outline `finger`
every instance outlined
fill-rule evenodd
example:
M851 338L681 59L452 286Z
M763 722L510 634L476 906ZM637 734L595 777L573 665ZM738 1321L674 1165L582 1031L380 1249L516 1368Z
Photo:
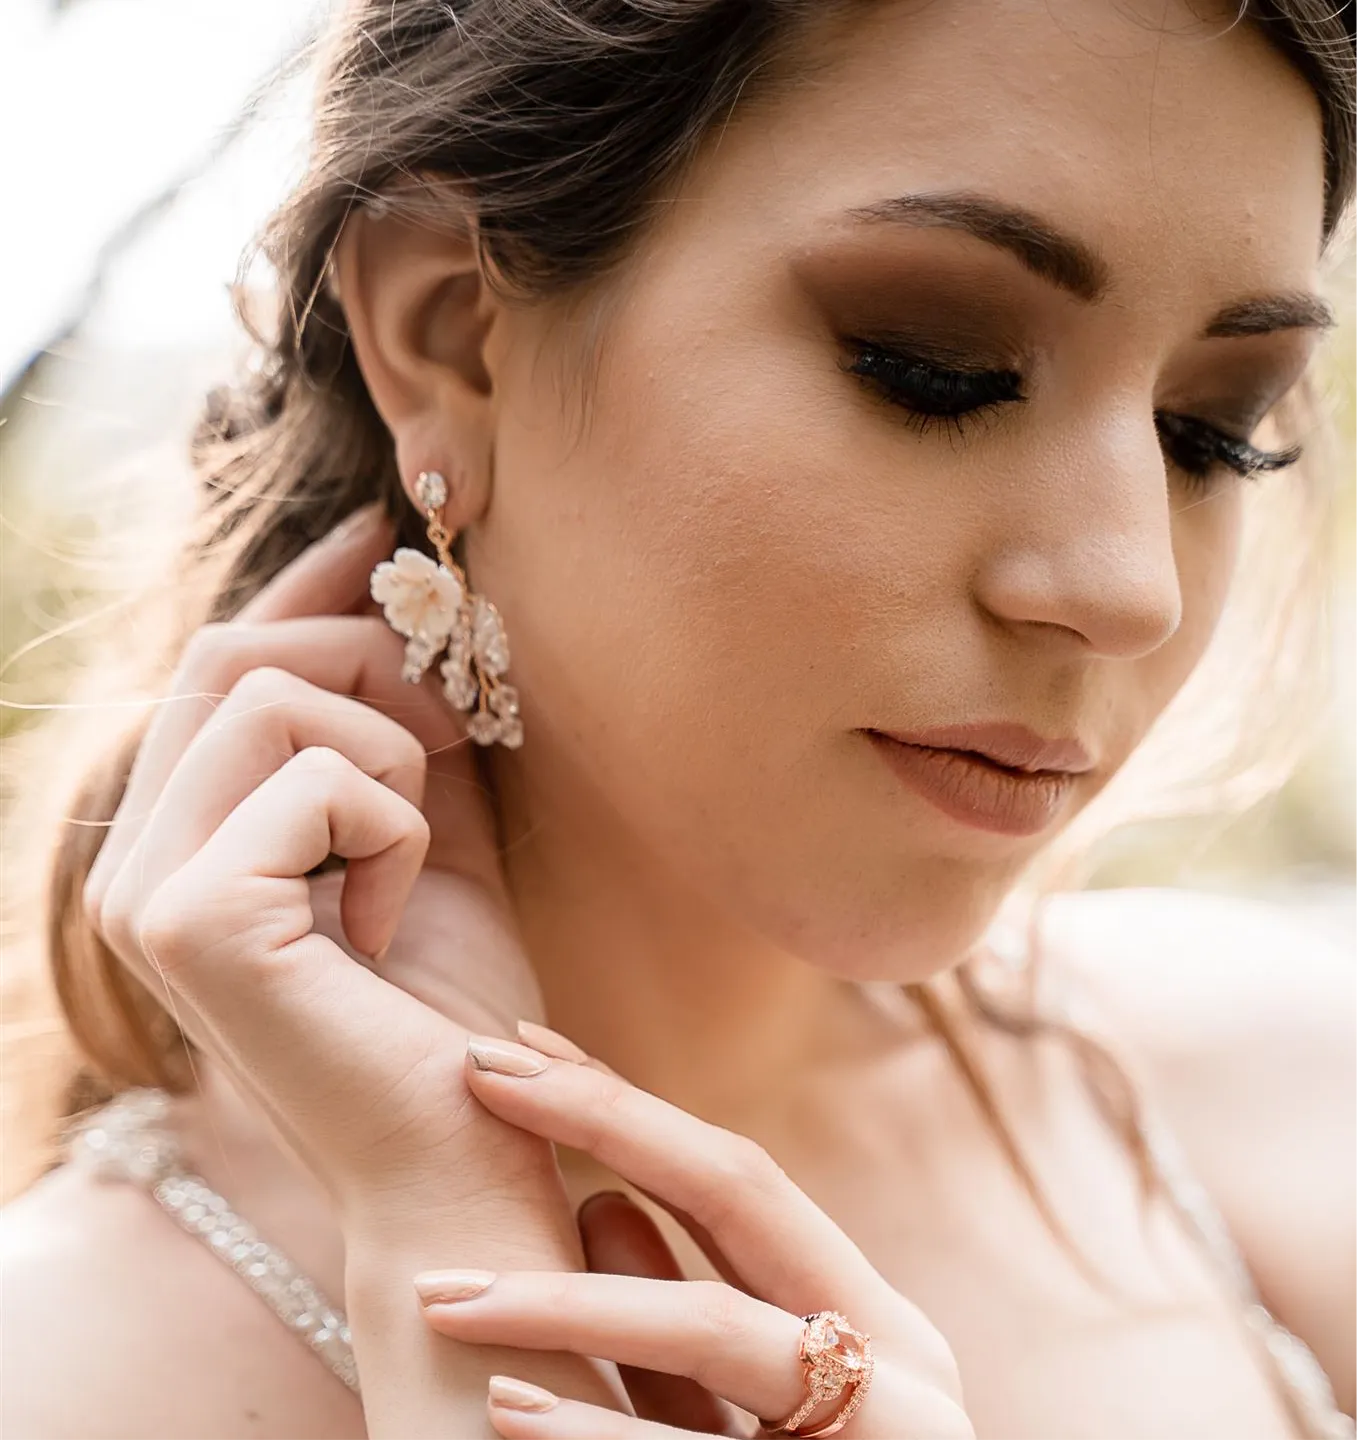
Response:
M693 1440L693 1432L557 1396L539 1386L505 1376L491 1376L487 1412L496 1433L514 1440ZM866 1420L866 1407L876 1399L876 1380L861 1410L842 1432L843 1438L872 1436L877 1440L901 1440L905 1437L930 1437L934 1440L975 1440L975 1432L961 1406L935 1390L927 1390L905 1378L892 1377L892 1397L874 1409L887 1420ZM815 1434L798 1427L798 1434Z
M315 1079L340 1063L350 1094L378 1096L391 1088L390 1054L407 1055L412 1076L423 1067L434 1092L456 1090L438 1078L425 1007L343 953L333 941L313 930L307 871L329 852L347 858L346 887L367 868L377 881L370 927L350 936L356 950L369 954L385 945L421 867L427 830L422 816L399 795L356 769L336 752L312 748L295 757L236 807L200 851L150 898L139 939L156 971L193 1012L196 1037L240 1077L290 1135L343 1151L351 1139L347 1122L335 1133L332 1094ZM375 1163L371 1130L356 1127L364 1164ZM372 1015L381 1013L388 1044L373 1050ZM464 1120L450 1106L447 1125L456 1129ZM405 1159L400 1135L385 1136Z
M394 526L379 500L356 509L322 538L307 548L267 583L237 613L237 620L255 622L316 615L341 615L367 597L369 576L376 563L389 554L394 542Z
M603 1191L589 1198L579 1207L578 1222L589 1271L673 1281L686 1279L672 1250L652 1218L620 1191ZM694 1381L660 1371L621 1365L621 1376L638 1417L659 1420L701 1433L738 1433L726 1404Z
M516 1271L493 1275L484 1289L465 1298L453 1298L478 1280L478 1272L435 1272L418 1278L425 1319L437 1333L465 1342L539 1350L562 1350L683 1377L753 1413L763 1415L791 1413L804 1395L803 1369L797 1354L804 1322L795 1315L715 1281L670 1281L606 1274Z
M117 952L135 958L138 948L136 937L145 898L192 857L225 819L263 780L309 746L323 746L342 753L352 765L383 783L418 809L422 799L425 761L424 749L407 729L359 702L324 690L282 670L256 669L238 684L207 726L200 731L166 785L151 823L105 898L103 931ZM349 922L371 886L360 866L345 891L341 914ZM358 915L360 930L368 923Z
M375 954L390 940L423 861L428 826L418 809L394 790L360 771L346 756L325 747L311 747L298 753L235 806L196 853L157 889L147 903L139 937L156 951L163 973L195 1004L202 1000L206 1013L220 1013L224 1000L250 1009L267 991L267 976L291 968L294 955L310 960L319 943L327 960L342 953L325 938L314 934L306 873L332 852L347 859L341 913L349 940L361 954ZM346 902L351 890L362 894L362 907ZM248 960L251 984L242 987L242 975Z
M578 1401L558 1397L540 1387L505 1376L491 1376L487 1415L496 1433L512 1440L694 1440L694 1432Z
M268 625L232 624L203 626L191 638L176 673L174 692L159 705L138 750L113 823L90 872L85 890L86 904L101 930L103 902L113 879L154 814L168 780L190 744L245 675L258 668L280 668L336 694L356 696L409 729L435 758L434 768L448 777L437 783L452 801L451 816L468 811L467 824L483 824L477 804L481 795L459 723L432 683L412 687L399 679L404 642L380 619L328 617L276 621ZM441 844L474 851L471 835L440 834Z
M728 1283L747 1289L743 1281L727 1261L709 1231L687 1212L662 1196L637 1185L637 1189L653 1203L665 1210L684 1228L716 1271ZM549 1056L585 1064L609 1074L617 1074L602 1061L590 1056L567 1037L544 1025L521 1019L517 1023L517 1036L522 1043Z
M386 944L421 866L428 828L419 812L394 791L360 772L336 752L316 748L301 753L245 798L195 856L150 897L139 939L156 971L192 1011L194 1040L227 1064L328 1182L342 1188L354 1164L400 1188L405 1165L428 1162L411 1154L403 1124L384 1134L367 1107L392 1088L391 1055L403 1056L406 1084L424 1088L431 1110L448 1097L440 1122L449 1137L466 1122L467 1108L456 1103L461 1071L440 1057L441 1031L424 1005L348 957L332 940L314 930L307 871L329 852L346 857L345 887L358 884L367 870L376 893L365 908L371 928L351 926L354 948L367 955ZM317 1086L317 1076L341 1072L346 1092L361 1099L360 1114L334 1105L334 1086ZM385 1044L372 1046L373 1015L380 1015ZM322 1157L346 1157L333 1171Z
M870 1329L897 1323L901 1300L844 1232L794 1184L763 1149L746 1138L703 1121L612 1074L567 1061L555 1061L527 1047L485 1036L470 1037L466 1077L478 1099L503 1119L550 1140L587 1153L630 1182L686 1212L708 1232L745 1289L799 1315L820 1309L839 1309Z

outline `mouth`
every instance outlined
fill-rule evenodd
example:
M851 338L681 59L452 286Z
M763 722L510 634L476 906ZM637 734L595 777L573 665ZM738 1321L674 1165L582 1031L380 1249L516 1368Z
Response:
M1086 749L1074 739L1046 740L1024 726L1004 724L954 727L908 735L871 730L865 732L895 773L912 790L952 819L982 830L1014 836L1034 836L1051 827L1066 809L1079 776L1094 767Z

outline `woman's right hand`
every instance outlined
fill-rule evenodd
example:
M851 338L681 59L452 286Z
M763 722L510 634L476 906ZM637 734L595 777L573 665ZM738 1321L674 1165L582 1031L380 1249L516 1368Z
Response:
M346 1197L373 1184L388 1190L439 1148L470 1110L460 1072L467 1028L511 1034L516 1018L541 1018L540 996L517 931L499 867L492 813L458 717L430 682L411 687L398 678L404 642L366 607L368 574L393 543L390 523L373 507L302 553L229 623L204 627L193 637L139 751L121 804L85 887L87 913L107 944L171 1008L193 1040L217 1056L257 1097L328 1185ZM306 877L332 851L348 859L345 872ZM330 936L316 921L330 911Z
M511 1034L516 1016L540 1017L540 999L499 871L492 811L477 781L460 720L432 686L400 682L403 641L365 609L369 572L392 547L391 527L373 512L307 550L247 606L237 622L200 631L146 737L86 895L91 919L121 958L167 1002L188 1033L252 1096L335 1199L346 1252L344 1285L368 1435L403 1439L488 1433L483 1398L490 1373L525 1359L489 1346L453 1345L428 1335L410 1298L408 1274L437 1260L479 1258L506 1268L582 1270L583 1250L550 1143L493 1116L472 1098L463 1069L469 1024ZM531 1356L531 1376L564 1393L603 1405L626 1402L614 1375L582 1356ZM343 874L310 874L331 853L348 860ZM330 935L317 923L327 905L335 911Z

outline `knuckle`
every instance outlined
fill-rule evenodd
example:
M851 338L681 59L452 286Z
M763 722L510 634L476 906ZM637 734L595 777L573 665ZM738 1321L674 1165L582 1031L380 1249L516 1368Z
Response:
M945 1395L959 1401L962 1393L960 1372L955 1355L942 1333L929 1322L924 1321L912 1339L910 1350L912 1368L924 1375L930 1383Z
M711 1340L736 1353L744 1353L753 1342L747 1307L740 1302L744 1299L732 1286L716 1281L692 1282L698 1292L694 1297L696 1319L699 1327Z
M423 849L427 850L432 842L432 830L429 822L423 813L414 806L405 801L403 812L407 837L415 841Z
M179 671L197 677L219 672L223 665L223 657L238 647L237 633L241 627L222 621L210 621L199 626L189 637L182 650Z
M295 696L306 684L290 672L276 665L266 664L252 667L243 672L230 687L229 698L233 706L246 708L273 703L285 698Z
M720 1147L720 1166L723 1176L743 1186L766 1190L773 1189L786 1180L784 1172L762 1146L745 1136L732 1131L724 1131Z
M691 1281L691 1327L700 1342L690 1360L690 1378L706 1388L718 1391L728 1376L728 1357L732 1354L746 1354L759 1343L750 1323L746 1306L740 1303L742 1297L730 1286L714 1281Z
M107 884L102 894L92 901L97 907L96 933L113 952L123 958L140 953L135 904L136 890L125 863Z
M611 1135L626 1133L629 1128L629 1112L630 1088L626 1082L594 1072L598 1077L594 1083L592 1100L587 1109L587 1122L593 1141L600 1141Z
M353 618L357 637L365 648L379 647L404 650L405 641L386 621L383 617L376 615L366 615Z
M242 675L250 669L249 660L252 648L257 644L258 627L242 621L209 621L198 627L190 636L182 652L178 669L178 690L191 692L199 690L220 695L229 691Z
M389 717L382 717L387 719L387 723L395 728L395 743L405 757L406 763L422 772L427 768L428 755L423 744L413 732Z
M169 886L165 884L149 898L131 929L138 950L158 971L174 970L184 953L191 924L191 909L181 903Z
M288 761L287 768L307 774L327 783L335 784L348 777L356 769L343 753L328 745L316 744L303 747Z
M397 721L374 711L373 715L382 728L383 745L390 755L390 768L410 772L422 777L427 772L428 756L422 743L411 731Z
M975 1440L975 1427L961 1406L961 1401L946 1396L939 1404L935 1414L929 1418L929 1436L936 1436L940 1440Z
M551 1272L537 1282L541 1285L540 1302L542 1310L556 1314L566 1314L578 1309L580 1297L574 1274L563 1272Z

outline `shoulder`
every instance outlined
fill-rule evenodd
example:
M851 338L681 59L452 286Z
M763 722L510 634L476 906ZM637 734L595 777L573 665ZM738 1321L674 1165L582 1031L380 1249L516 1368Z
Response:
M282 1334L280 1323L239 1279L160 1211L148 1196L128 1183L103 1184L70 1167L54 1171L0 1211L0 1274L4 1311L0 1433L32 1440L185 1437L357 1437L364 1434L358 1404L298 1344Z
M1348 1410L1354 1402L1354 1272L1357 1266L1357 972L1352 954L1316 927L1274 905L1189 892L1128 889L1063 896L1052 903L1047 934L1052 964L1088 995L1115 1041L1123 1048L1236 1236L1271 1309L1317 1352Z
M1319 929L1276 905L1197 892L1139 889L1084 892L1055 897L1045 931L1053 962L1116 1023L1120 1037L1154 1066L1151 1080L1212 1089L1221 1078L1249 1079L1248 1097L1278 1104L1305 1094L1314 1083L1351 1077L1355 1071L1354 1003L1357 999L1357 964L1350 953Z

